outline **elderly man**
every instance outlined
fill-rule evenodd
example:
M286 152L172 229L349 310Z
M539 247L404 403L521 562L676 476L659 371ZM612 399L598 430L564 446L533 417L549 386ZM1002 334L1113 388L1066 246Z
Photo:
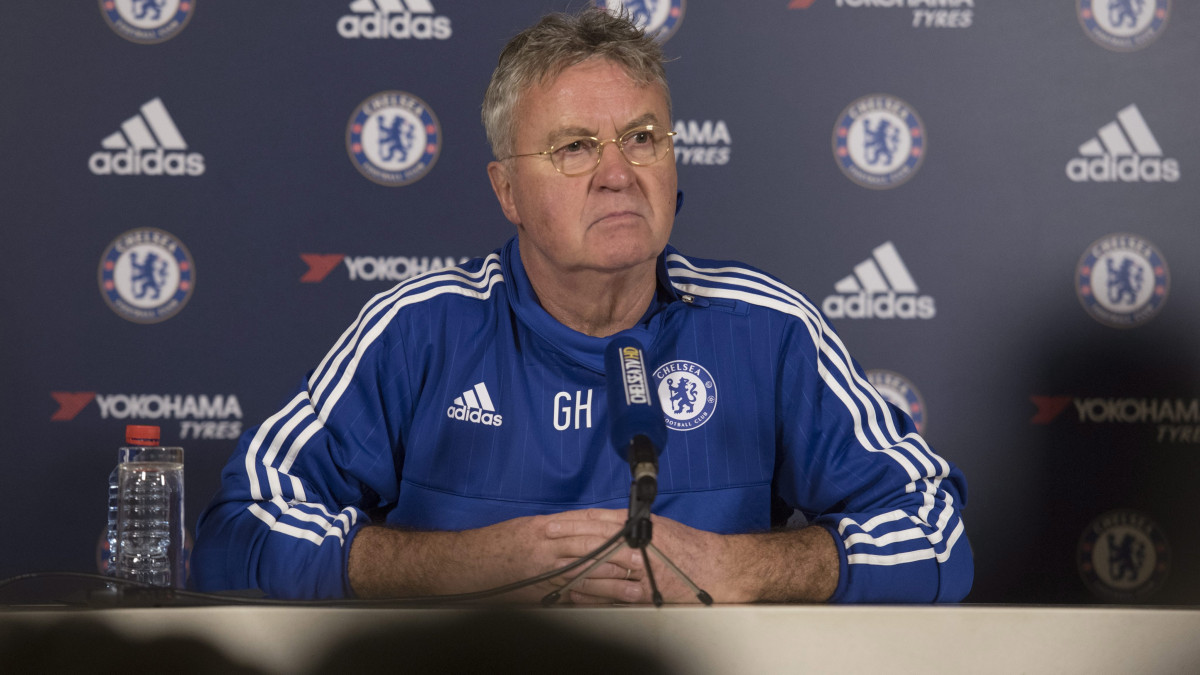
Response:
M407 281L373 299L288 405L244 437L224 473L222 490L201 519L193 563L195 584L205 590L256 588L278 597L396 597L483 590L564 566L618 532L626 521L630 472L608 439L603 353L611 336L633 336L646 345L653 384L662 395L669 438L661 463L653 542L718 601L955 601L967 594L973 563L960 516L966 486L959 470L930 450L906 416L883 402L811 302L775 279L746 265L689 258L667 246L677 208L677 178L671 139L671 107L659 47L627 20L596 9L550 16L520 34L504 49L485 98L482 116L496 159L486 168L501 208L518 235L489 256ZM645 559L627 548L601 566L568 594L577 603L649 601ZM651 560L667 602L695 600L685 586ZM808 519L805 527L778 528L795 509ZM558 579L516 596L536 598L564 582Z

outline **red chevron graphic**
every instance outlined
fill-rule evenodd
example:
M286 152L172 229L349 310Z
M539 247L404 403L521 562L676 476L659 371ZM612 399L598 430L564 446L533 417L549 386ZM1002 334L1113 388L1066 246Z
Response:
M1072 401L1072 396L1030 396L1031 401L1037 406L1038 410L1030 421L1033 424L1038 424L1042 425L1050 423L1060 415Z
M344 254L317 254L303 253L299 255L309 267L308 271L300 278L300 282L311 283L322 282L328 274L345 258Z
M51 395L59 405L59 409L51 416L51 421L69 421L75 418L95 397L95 392L51 392Z

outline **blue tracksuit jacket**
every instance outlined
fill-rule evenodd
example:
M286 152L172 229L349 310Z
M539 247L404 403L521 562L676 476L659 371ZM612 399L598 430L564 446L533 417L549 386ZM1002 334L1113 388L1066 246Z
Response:
M587 507L626 508L630 483L629 466L609 442L603 361L607 339L586 336L561 325L541 308L524 273L515 238L489 256L408 280L372 299L286 406L243 436L223 475L221 490L201 518L192 563L194 585L203 590L258 588L277 598L347 597L346 559L356 531L373 519L408 528L442 531L476 528L511 518ZM972 585L973 563L961 516L967 486L959 469L930 450L906 415L883 401L811 301L772 277L742 264L689 258L668 247L659 260L659 294L640 324L624 332L646 346L647 365L661 400L669 438L661 459L655 513L719 534L767 531L781 504L830 530L841 544L841 575L834 602L919 602L960 600Z

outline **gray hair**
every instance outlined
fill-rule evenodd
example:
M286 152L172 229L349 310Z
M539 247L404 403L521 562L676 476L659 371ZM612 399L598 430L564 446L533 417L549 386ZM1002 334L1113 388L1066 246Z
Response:
M669 116L670 112L670 94L666 79L661 47L627 16L592 7L577 14L552 13L511 39L502 52L486 92L482 108L482 121L495 159L506 158L514 152L516 129L515 109L521 96L528 87L556 76L567 68L593 58L607 59L623 67L634 81L641 85L659 84L666 96Z

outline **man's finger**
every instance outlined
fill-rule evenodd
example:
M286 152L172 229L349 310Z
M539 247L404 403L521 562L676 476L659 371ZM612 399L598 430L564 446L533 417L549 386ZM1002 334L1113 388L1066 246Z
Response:
M599 603L610 604L616 602L631 603L644 602L648 596L639 582L610 579L589 579L583 581L572 589L570 597L571 601L580 604L594 604Z
M628 514L626 510L616 509L598 509L595 508L582 510L576 513L581 513L586 519L603 521L620 524L624 524L628 518Z
M587 572L587 578L602 579L614 579L627 580L640 578L640 574L636 576L633 570L610 562L606 562ZM589 567L590 563L565 573L558 578L572 579L584 573ZM556 568L562 568L575 559L564 559L556 563Z
M546 529L547 536L551 539L578 536L595 536L606 540L619 532L624 523L597 519L586 519L564 518L553 520L547 524Z
M557 558L577 558L596 553L608 540L599 536L577 536L556 539L552 541L553 552ZM614 562L621 564L625 563L627 558L620 553L618 553ZM603 555L596 555L597 559ZM598 552L602 554L603 550Z

